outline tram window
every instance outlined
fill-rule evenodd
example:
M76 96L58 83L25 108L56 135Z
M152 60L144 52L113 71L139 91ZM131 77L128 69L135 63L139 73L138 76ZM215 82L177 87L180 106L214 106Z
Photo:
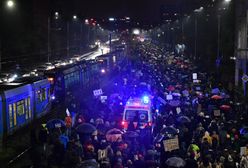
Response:
M11 129L13 126L13 114L12 111L13 113L12 108L12 104L9 104L9 125Z
M23 115L25 113L24 108L24 100L20 100L22 101L18 101L17 104L17 114L19 115Z
M14 123L14 127L17 123L16 116L16 103L14 103L13 105L13 109Z
M29 107L28 106L27 99L25 99L25 118L28 119L28 113Z
M43 88L41 93L42 95L42 101L46 100L47 98L47 93L46 88Z
M37 91L37 99L41 102L47 99L47 94L48 96L46 88L42 88L41 90Z
M29 118L31 118L31 108L30 97L28 97L28 104L29 114Z

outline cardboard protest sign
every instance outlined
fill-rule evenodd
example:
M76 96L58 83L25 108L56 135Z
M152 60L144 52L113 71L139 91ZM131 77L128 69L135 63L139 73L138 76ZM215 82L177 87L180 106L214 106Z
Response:
M165 152L168 152L179 149L179 144L178 137L174 137L176 138L164 140L163 143Z

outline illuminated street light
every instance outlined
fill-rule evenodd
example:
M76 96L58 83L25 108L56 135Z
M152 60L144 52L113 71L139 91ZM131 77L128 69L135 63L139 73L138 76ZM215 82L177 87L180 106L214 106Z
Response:
M113 22L114 20L115 22L115 18L111 17L110 16L109 21Z
M75 15L73 15L73 19L77 19L77 16Z
M89 20L87 19L85 19L85 24L89 24Z
M231 2L231 0L225 0L226 4L227 3Z
M15 4L14 3L12 0L8 0L6 3L7 7L9 8L13 8Z
M60 14L57 12L55 12L55 16L58 16Z
M134 29L133 32L134 35L139 35L140 34L140 30L138 29Z

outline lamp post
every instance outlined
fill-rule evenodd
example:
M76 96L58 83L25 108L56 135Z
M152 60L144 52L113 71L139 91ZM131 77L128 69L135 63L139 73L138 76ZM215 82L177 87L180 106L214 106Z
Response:
M197 51L197 14L195 17L195 34L194 47L194 61L196 59Z
M69 21L67 21L67 59L69 56Z
M198 34L198 25L197 14L202 12L204 8L202 7L198 8L200 9L196 9L194 10L195 14L195 33L194 48L194 59L196 59L197 55L197 40L198 36L197 38Z
M47 37L48 41L46 42L48 43L47 46L48 44L47 48L48 46L47 51L48 49L47 53L48 51L47 56L47 60L49 64L50 60L51 49L50 42L50 33L51 29L50 24L51 24L50 17L48 17L48 22L47 26L48 32Z
M12 9L15 5L14 1L10 0L6 1L6 4L7 8L11 9L11 7Z
M11 0L6 1L6 5L5 3L7 9L11 10L12 9L15 7L15 2ZM2 37L0 37L0 74L2 70Z

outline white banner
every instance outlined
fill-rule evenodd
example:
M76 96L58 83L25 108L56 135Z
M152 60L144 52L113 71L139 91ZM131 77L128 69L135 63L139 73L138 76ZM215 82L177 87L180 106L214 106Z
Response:
M97 89L99 90L93 90L94 97L95 96L99 96L103 94L102 89Z

